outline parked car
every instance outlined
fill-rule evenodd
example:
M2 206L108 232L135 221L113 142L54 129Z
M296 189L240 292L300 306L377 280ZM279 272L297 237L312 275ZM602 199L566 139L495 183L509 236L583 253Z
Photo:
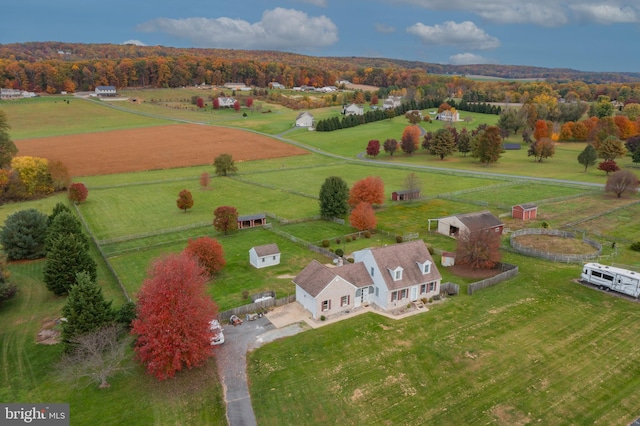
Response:
M213 335L211 339L211 345L220 345L224 343L224 337L223 330L218 320L214 319L210 321L210 329L213 333Z

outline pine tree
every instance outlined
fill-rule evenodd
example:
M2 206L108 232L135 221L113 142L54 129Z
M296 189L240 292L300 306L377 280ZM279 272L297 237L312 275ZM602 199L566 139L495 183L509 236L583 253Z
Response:
M343 217L348 211L348 205L349 189L346 183L342 178L335 176L331 176L326 179L321 188L319 196L320 208L320 216L328 220L334 217Z
M3 246L3 250L9 260L34 259L44 257L46 253L45 248L45 240L47 232L47 216L36 209L26 209L14 213L7 217L4 225L0 231L0 242Z
M65 347L65 351L70 351L73 347L70 342L73 338L83 334L91 332L115 321L115 313L111 307L112 301L107 302L102 293L101 287L95 282L87 272L80 272L76 274L75 283L71 286L66 303L62 310L63 316L67 320L62 322L62 341Z
M74 234L66 236L61 236L53 241L43 269L44 281L48 289L52 291L57 295L64 295L68 293L76 280L76 274L80 272L86 272L89 276L91 280L95 280L97 276L97 267L96 263L90 256L82 238Z
M48 216L48 220L47 223L49 227L53 221L58 214L64 212L66 212L71 213L71 209L66 205L61 202L58 202L54 207L51 214Z
M72 234L76 235L81 240L84 242L85 248L87 251L89 248L89 241L85 234L82 231L82 226L79 220L69 211L62 211L56 215L47 230L47 236L45 242L45 250L50 251L54 240L62 236L66 237Z

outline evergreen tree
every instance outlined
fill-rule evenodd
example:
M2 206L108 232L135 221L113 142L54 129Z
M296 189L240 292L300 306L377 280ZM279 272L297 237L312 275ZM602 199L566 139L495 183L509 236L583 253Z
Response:
M14 213L7 217L4 226L0 232L0 242L3 246L3 250L9 260L34 259L44 257L46 253L45 248L45 240L47 232L47 216L36 209L26 209Z
M45 250L50 251L54 240L62 236L66 237L72 234L76 235L80 240L84 242L85 249L89 250L89 241L85 234L82 231L82 226L80 222L71 212L67 210L57 214L51 223L47 230L47 236L45 242Z
M111 306L111 301L107 302L103 296L101 288L87 272L78 272L75 277L75 283L70 287L69 294L67 301L62 311L63 315L66 320L62 322L62 341L67 352L73 348L70 342L73 338L83 334L91 332L115 321L115 314Z
M52 242L51 250L49 252L43 269L44 281L48 289L52 291L57 295L63 295L67 294L76 280L76 274L82 272L86 272L91 280L95 280L97 276L97 267L96 263L90 256L82 238L74 234L60 236Z
M348 211L348 207L349 189L347 184L342 178L335 176L331 176L326 179L321 188L319 196L320 208L320 214L322 218L329 219L336 217L343 217Z
M596 164L597 158L597 153L594 147L590 144L585 147L585 149L578 155L578 162L585 166L585 173L588 167Z
M51 214L48 217L47 225L50 226L53 221L58 214L64 212L66 212L71 213L71 209L68 206L61 202L58 202L54 207Z
M0 110L0 168L5 168L9 167L13 158L18 152L18 150L16 146L9 136L8 130L10 127L7 122L6 115L4 111Z

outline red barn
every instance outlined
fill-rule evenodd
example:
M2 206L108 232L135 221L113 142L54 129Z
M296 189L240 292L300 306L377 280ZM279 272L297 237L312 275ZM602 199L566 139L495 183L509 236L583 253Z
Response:
M526 220L535 219L537 215L537 206L532 203L527 203L518 205L512 207L512 218Z
M419 199L420 197L420 190L418 189L407 189L409 190L404 190L394 191L392 194L392 201L403 201L408 200Z

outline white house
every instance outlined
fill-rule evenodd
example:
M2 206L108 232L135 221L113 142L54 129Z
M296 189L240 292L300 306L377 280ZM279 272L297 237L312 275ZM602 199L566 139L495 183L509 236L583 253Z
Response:
M354 103L351 104L343 108L343 114L346 115L364 115L364 108L360 105L358 105Z
M97 86L95 89L95 95L100 97L101 96L115 96L117 95L117 91L115 87L113 86Z
M285 86L283 84L276 82L273 82L269 83L270 88L275 89L285 89Z
M0 99L16 99L21 98L23 97L22 92L21 90L13 89L0 88Z
M322 315L327 316L368 304L374 304L384 310L390 311L421 299L432 297L440 293L441 276L423 240L409 242L382 247L364 249L353 253L354 263L336 267L327 267L314 260L293 280L296 287L296 300L300 303L317 319Z
M273 243L274 244L270 244L259 246L254 246L249 250L250 264L258 269L262 268L276 265L280 263L280 258L281 254L277 244Z
M303 112L299 114L298 113L295 124L296 127L306 127L308 128L313 127L314 119L313 115L308 112Z
M455 238L457 238L465 234L480 231L487 231L491 232L502 233L504 226L503 222L489 211L476 212L451 216L438 219L438 233Z
M436 119L438 120L450 122L456 122L460 121L460 117L458 111L454 110L445 110L436 115Z
M392 109L397 107L401 105L402 96L390 96L384 100L382 107L384 109Z
M236 102L235 98L231 97L222 96L218 97L218 104L220 108L232 108Z

